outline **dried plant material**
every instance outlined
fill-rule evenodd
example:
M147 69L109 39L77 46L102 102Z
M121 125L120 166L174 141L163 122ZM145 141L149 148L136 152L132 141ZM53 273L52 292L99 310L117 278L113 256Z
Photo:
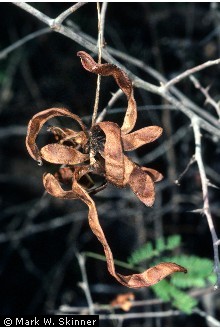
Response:
M129 177L129 184L132 190L139 199L147 206L152 206L154 202L155 198L155 194L154 185L153 181L150 176L139 167L135 165Z
M148 173L148 174L152 179L155 182L161 181L163 179L163 175L159 172L153 169L145 167L141 167L141 168L144 172Z
M68 191L64 191L61 187L57 179L52 174L48 173L43 175L43 183L45 188L48 193L55 197L63 199L76 199L78 198L76 194L72 190Z
M104 149L105 167L107 180L113 184L119 187L124 187L124 173L126 169L124 165L124 158L122 145L121 140L121 132L119 127L116 123L110 122L102 122L97 124L102 130L105 134L106 139Z
M132 302L133 302L135 298L134 294L130 292L130 293L121 294L117 295L115 299L110 302L110 305L117 308L117 307L120 308L125 311L129 311L132 306Z
M74 148L70 146L66 146L61 144L48 144L41 149L40 152L41 157L48 162L53 163L59 164L74 165L82 163L89 159L89 156L80 152Z
M129 134L123 135L122 136L123 147L125 151L131 151L136 149L148 143L150 143L154 141L161 136L162 132L163 131L161 127L155 126L149 126Z
M132 83L127 74L120 69L116 66L108 63L104 64L97 64L94 60L90 55L83 51L79 51L77 54L81 59L82 64L85 69L93 73L99 74L103 76L113 76L116 82L121 89L127 97L128 101L128 105L123 124L120 130L125 134L129 133L134 127L137 119L137 113L136 102L134 98L133 91Z
M124 152L134 150L157 139L162 133L162 129L157 126L146 127L134 132L130 133L134 127L137 117L136 103L134 99L132 83L128 77L122 70L111 64L97 64L86 52L78 52L84 68L91 72L106 76L113 76L118 85L127 96L128 106L121 129L116 123L107 121L95 124L88 130L80 118L65 109L53 108L45 110L35 115L29 122L26 143L27 149L32 158L42 164L42 159L55 164L62 164L62 168L54 175L46 173L43 178L43 183L47 192L55 197L63 199L79 199L87 205L89 210L88 215L89 224L91 229L103 246L106 258L108 270L117 281L126 286L132 288L151 286L167 276L175 272L186 272L185 268L173 263L161 263L139 274L123 275L116 272L112 253L100 224L95 204L90 195L106 188L107 183L113 184L119 188L129 186L142 203L148 206L152 206L155 198L154 182L162 180L162 175L154 169L139 166L130 159ZM55 143L48 144L39 150L36 144L36 138L42 127L47 121L56 116L65 116L70 117L79 124L80 130L76 130L51 126L48 130L54 135ZM103 183L97 188L90 175L92 173L103 177ZM65 190L64 185L69 185L69 190Z
M35 142L38 134L44 124L50 119L57 116L65 116L70 117L78 122L84 132L86 131L86 128L82 121L77 115L73 114L68 110L63 108L53 108L42 111L34 116L30 121L28 125L27 135L26 140L26 146L29 153L34 160L38 161L41 166L42 162L42 161L40 153L38 148Z

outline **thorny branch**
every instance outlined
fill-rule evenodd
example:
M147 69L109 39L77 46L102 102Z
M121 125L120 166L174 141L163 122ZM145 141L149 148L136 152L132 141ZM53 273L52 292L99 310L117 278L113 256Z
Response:
M179 316L183 315L183 313L179 311L175 310L166 310L168 311L150 312L139 312L122 314L116 313L108 315L101 315L98 317L102 320L118 320L122 321L122 322L127 319L150 318L164 318L172 316ZM193 313L205 318L212 326L220 326L220 322L212 316L204 312L197 308L193 310ZM64 315L65 315L65 308L63 311L62 307L58 312L59 314ZM82 310L85 314L86 310L82 308Z
M213 107L216 111L216 112L219 117L219 121L220 119L220 105L215 101L214 100L209 94L209 87L206 88L202 87L199 81L195 76L191 75L190 74L190 79L193 83L195 87L196 88L200 90L205 97L205 103L208 103L213 106Z
M219 240L216 234L210 210L208 195L208 183L202 158L201 153L201 144L200 127L219 138L220 134L218 126L215 118L208 114L191 102L184 96L175 89L174 85L183 79L194 73L204 69L209 66L219 64L220 60L219 59L214 61L209 61L189 70L188 70L166 83L162 76L163 81L163 85L159 87L148 83L140 79L131 73L129 74L132 79L135 86L160 95L169 101L174 106L188 117L192 123L194 132L196 148L195 151L195 156L199 169L202 185L203 196L204 202L203 211L206 216L211 233L213 241L215 267L215 271L218 277L217 286L220 282L220 269L218 251ZM95 44L84 37L79 33L78 35L74 31L62 25L63 20L72 12L71 8L75 7L75 10L82 6L79 3L73 6L61 14L54 20L29 5L25 3L13 3L24 9L49 26L49 28L43 29L29 35L4 50L0 54L0 58L2 58L10 52L23 44L29 40L49 31L53 30L62 34L70 38L95 53L97 53L97 48ZM119 63L112 58L109 53L113 54L117 56L115 51L107 47L108 53L105 49L103 52L103 58L122 67ZM158 75L156 71L148 67L149 72L151 70L152 75ZM134 58L125 55L125 59L129 61L129 59L134 62ZM136 60L136 64L143 67L140 61ZM167 92L169 88L170 93ZM102 118L96 121L102 120Z
M141 79L127 70L126 68L113 58L110 54L111 53L115 55L116 52L107 47L107 49L103 49L102 53L102 57L108 62L112 63L116 65L129 74L130 77L133 81L134 86L141 88L148 91L159 95L164 98L187 116L190 120L195 117L198 121L201 128L203 128L210 133L220 138L220 131L206 120L197 115L190 107L186 106L183 102L178 100L174 95L169 93L165 90L160 87L149 83ZM95 42L91 41L91 37L89 37L85 34L80 34L79 31L74 32L74 30L62 25L60 26L58 30L54 26L54 20L37 10L29 4L20 2L13 2L13 3L31 14L46 24L50 26L50 28L57 32L62 34L76 42L94 53L98 53L98 48Z
M208 190L208 180L206 176L205 168L203 162L202 156L201 135L200 129L198 123L196 119L192 119L192 124L194 133L195 143L195 159L197 163L200 175L202 187L203 199L203 210L202 210L206 217L211 234L212 238L214 253L214 270L217 276L217 282L215 288L218 288L220 284L220 267L218 245L219 247L219 240L216 233L211 213L209 201Z
M169 81L164 85L163 84L161 88L163 89L163 88L168 90L170 87L178 83L185 78L199 71L206 69L206 68L211 66L220 64L220 59L215 59L217 60L208 61L202 64L192 68L185 71L179 75L175 77Z

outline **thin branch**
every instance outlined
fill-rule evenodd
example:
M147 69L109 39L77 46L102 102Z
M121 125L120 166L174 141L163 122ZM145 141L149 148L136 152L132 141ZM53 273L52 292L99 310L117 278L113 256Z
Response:
M210 209L208 191L208 181L206 175L205 168L203 162L202 156L201 139L201 135L199 125L195 117L192 121L193 131L194 129L195 145L195 159L197 163L200 175L202 187L203 201L203 213L205 214L211 234L212 238L214 254L214 270L217 276L217 282L215 286L215 290L219 287L220 283L220 269L219 252L218 250L219 240L216 233Z
M193 155L188 163L186 167L183 171L179 176L178 179L175 180L175 183L178 185L180 185L180 182L185 174L186 174L191 166L191 165L195 163L195 156Z
M79 2L69 8L66 11L62 12L59 16L58 15L54 21L54 23L57 27L61 25L66 18L77 10L81 7L85 5L86 4L88 3L86 2Z
M98 64L101 64L102 46L101 40L102 40L101 21L100 5L98 1L97 3L97 7L98 25L98 43L97 41L98 47ZM98 74L97 77L97 82L95 99L94 108L92 118L92 126L95 124L98 110L98 108L100 93L101 75Z
M181 126L170 138L166 140L153 150L146 155L141 158L141 162L144 163L149 163L153 161L159 157L167 152L172 145L174 146L175 145L184 138L189 128L189 126L187 125L185 126Z
M26 3L20 2L11 2L21 8L37 18L41 21L50 26L50 28L59 33L62 34L67 37L96 54L98 53L98 49L97 44L91 41L92 39L85 34L80 34L78 29L76 33L71 29L65 26L61 25L57 31L56 26L55 24L54 26L54 19L52 19L46 15L37 10L30 5ZM104 49L102 51L102 56L106 61L111 62L116 65L118 66L124 71L128 73L132 79L137 78L135 79L139 80L139 78L132 74L128 72L127 68L122 65L117 61ZM161 95L161 93L158 86L145 82L145 89L148 88L148 91Z
M26 11L34 16L44 23L50 26L51 28L53 25L54 19L53 19L46 15L41 12L32 6L24 2L12 2L12 3Z
M96 123L98 123L102 121L103 121L104 118L107 112L114 104L121 95L123 95L123 93L121 89L117 89L119 90L113 94L111 99L109 101L107 105L102 111L99 115L97 119L96 118Z
M161 95L161 97L165 98L168 102L172 104L179 110L183 113L192 121L193 117L194 118L198 121L199 126L208 132L212 135L217 135L215 136L220 137L220 132L219 128L215 127L202 118L201 118L196 114L188 107L183 104L184 103L178 100L173 96L171 94L162 92L159 87L156 93L157 94ZM144 89L149 91L148 87L146 84L146 82L139 78L134 80L134 84L136 87Z
M85 256L79 253L77 253L76 256L78 260L82 276L83 283L82 281L79 286L82 288L85 294L87 301L89 309L90 316L95 314L94 306L89 288L88 278L87 277L85 265Z
M216 326L220 327L220 322L212 316L206 313L198 308L196 308L195 310L194 308L194 313L200 315L200 316L205 318L207 322L208 322L212 325L210 326L215 326L216 328Z
M215 59L217 60L208 61L204 63L187 70L182 73L169 81L164 85L161 86L161 89L167 90L172 86L178 83L185 78L191 75L196 72L206 69L206 68L211 66L220 64L220 59Z
M150 75L152 77L158 81L163 83L164 84L168 82L163 76L163 75L156 70L152 68L142 61L131 56L117 49L115 49L107 45L106 49L108 52L116 57L125 61L139 68ZM193 102L188 98L174 86L173 85L170 89L173 95L174 95L180 100L184 103L184 105L188 107L200 116L205 119L209 121L215 126L216 126L216 119L208 113ZM77 30L78 34L79 34L88 40L93 43L95 43L95 40L90 36L82 32L81 33L80 27L75 25L75 30ZM127 73L129 74L131 78L135 78L134 74L133 76L129 71ZM148 84L148 88L154 86L150 84L150 87ZM108 62L110 60L108 59L107 59L103 56ZM125 70L125 68L121 66L122 69ZM119 64L113 63L117 65Z
M0 52L0 59L2 59L6 57L9 53L23 45L27 42L35 38L45 34L48 33L52 32L50 28L48 27L46 28L44 28L37 31L29 34L23 38L17 41L8 47L1 51Z
M115 320L113 319L120 320L130 319L145 318L162 318L166 317L183 315L185 314L181 312L176 310L167 310L169 311L153 312L132 313L122 314L99 315L99 319L106 320Z
M87 306L71 306L63 304L59 308L59 309L55 311L50 311L52 312L66 314L74 313L87 314L89 313L89 310ZM153 299L141 300L137 300L131 301L131 308L137 307L148 306L157 305L163 303L163 301L159 298L155 298ZM217 290L213 292L213 287L208 287L210 288L202 288L194 290L188 292L189 295L193 297L200 297L211 294L213 296L217 295L219 293ZM95 313L99 313L105 311L107 311L111 312L117 309L121 309L121 305L116 305L112 306L109 304L99 304L95 303L94 305ZM198 311L194 310L192 310L196 312Z
M186 105L181 102L172 95L167 93L167 91L164 87L159 87L155 85L149 83L141 79L130 72L122 65L117 61L104 49L102 51L102 57L108 62L110 62L118 66L123 70L128 73L130 77L133 81L134 86L141 88L148 91L159 95L165 98L168 102L172 104L179 110L185 114L190 120L195 117L198 121L200 127L204 129L211 134L220 137L220 132L218 128L208 123L205 119L201 118L196 114ZM56 26L53 25L54 20L37 10L31 6L25 3L19 2L15 2L13 3L36 17L51 27L55 31L66 36L94 53L98 52L98 47L87 38L85 38L85 34L80 34L78 30L75 32L71 29L62 25L56 31ZM211 61L213 64L219 63L215 62L220 60L215 60L217 61Z
M97 6L98 22L98 64L101 64L102 50L103 46L104 30L105 16L107 7L107 3L103 3L102 8L102 10L100 10L100 4L101 3L97 2ZM94 125L96 121L98 110L99 101L100 93L101 75L98 75L97 78L97 83L96 92L95 101L92 119L92 125Z
M201 92L205 97L205 103L208 103L213 106L216 111L220 121L220 105L216 102L214 100L209 94L209 87L206 88L202 87L198 79L192 75L190 75L190 79L193 83L195 87L196 88L200 90Z
M31 225L25 227L25 229L19 231L19 230L10 231L6 233L0 233L0 243L4 243L10 241L16 240L20 240L28 236L33 235L49 230L54 230L61 227L71 223L74 221L82 221L82 217L86 214L85 213L84 211L78 211L76 214L75 210L73 213L65 215L66 216L61 217L57 217L48 222Z

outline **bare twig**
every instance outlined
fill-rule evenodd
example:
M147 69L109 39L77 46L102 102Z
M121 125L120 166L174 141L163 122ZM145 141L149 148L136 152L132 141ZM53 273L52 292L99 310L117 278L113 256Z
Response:
M34 235L48 230L55 230L55 229L71 223L74 221L82 221L82 217L85 215L85 211L78 211L77 214L74 212L65 216L55 218L48 222L26 226L25 229L18 231L10 231L6 233L1 233L0 236L0 243L3 243L14 240L20 240L30 235Z
M196 88L200 90L201 92L205 97L205 103L208 103L213 106L216 111L220 121L220 105L216 102L215 101L209 94L209 87L206 88L202 87L198 79L192 75L190 75L190 79L193 83L195 87Z
M185 78L199 71L206 69L206 68L211 66L220 64L220 59L216 59L211 61L211 60L199 65L185 71L179 75L169 81L164 85L161 86L161 88L167 90L172 86L178 83Z
M0 59L2 59L6 57L9 53L25 44L27 42L35 38L44 34L52 32L51 31L51 29L47 27L48 28L44 28L37 31L29 34L23 38L13 43L13 44L1 51L0 52Z
M101 19L100 6L99 2L97 2L97 7L98 25L98 43L97 41L98 47L98 64L101 64L102 48L102 32L101 27L102 27L101 23ZM98 110L99 99L100 93L101 75L98 74L97 77L97 82L95 100L93 112L92 119L92 125L94 125L95 124Z
M54 19L53 19L46 15L41 12L32 6L24 2L11 2L14 4L28 12L37 18L44 23L50 26L50 27L53 26Z
M180 185L180 182L183 177L187 172L191 166L191 165L195 163L195 156L193 155L187 165L183 172L179 175L178 179L175 180L175 183L178 185Z
M66 11L62 12L59 16L58 15L54 21L54 23L56 26L57 29L63 22L67 17L86 4L88 3L86 2L79 2L69 8Z
M102 10L100 10L100 4L101 3L97 2L97 6L98 22L98 63L101 64L102 50L103 46L104 30L105 16L107 7L107 3L103 3L102 8ZM96 121L98 110L99 99L100 93L101 75L98 75L97 78L97 83L96 92L95 101L92 119L92 125L94 125Z
M159 81L161 83L165 85L168 81L163 76L163 75L156 70L152 68L146 64L144 62L118 50L116 50L110 47L107 47L107 50L116 57L122 59L127 62L132 64L137 67L146 72L155 79ZM174 86L171 86L170 91L178 99L182 101L180 102L184 103L184 105L192 110L201 117L207 120L215 126L216 126L216 119L197 105L188 98Z
M79 253L77 253L76 256L78 260L82 276L83 283L82 281L79 286L82 288L85 294L87 301L89 309L90 316L95 314L94 307L94 306L89 288L89 285L86 272L85 263L85 256Z
M183 313L179 311L175 310L167 310L169 311L153 312L132 313L122 314L99 315L99 319L106 320L114 320L112 319L121 320L129 319L146 318L156 318L163 317L161 318L173 316L183 315Z
M183 139L183 138L186 134L186 133L189 128L189 126L187 125L179 128L170 138L166 140L162 143L156 148L152 151L150 152L146 155L141 158L141 162L144 163L148 163L153 161L159 157L167 152L171 146L176 144Z
M114 64L118 66L123 70L128 73L130 77L133 81L134 86L141 88L148 91L159 95L165 98L168 102L172 104L179 110L185 114L190 120L195 117L197 119L200 126L211 134L220 137L220 132L218 128L214 124L214 118L212 125L200 116L194 113L188 106L189 101L185 104L170 94L167 93L167 89L149 83L141 79L130 72L110 55L109 52L104 49L102 51L102 56L105 60ZM91 43L91 38L85 38L85 34L80 35L79 31L75 32L71 29L62 25L56 31L56 26L53 25L54 20L34 8L27 3L17 2L13 3L31 14L36 17L43 22L48 25L55 31L60 33L73 40L84 47L95 53L99 52L97 47L92 41ZM218 64L220 60L212 61L212 65ZM198 66L197 68L202 66ZM200 69L196 69L197 71ZM205 65L208 66L208 64ZM192 73L192 71L189 72Z
M107 105L102 111L99 115L96 121L97 123L101 122L104 118L107 112L114 104L121 95L123 95L123 93L121 89L117 89L119 90L113 94L111 99L109 101Z
M201 139L201 135L199 125L195 117L192 121L193 131L194 129L195 145L195 159L198 165L201 180L203 197L203 213L205 214L211 234L213 243L214 255L214 270L217 276L217 282L214 288L218 288L220 284L220 269L219 252L218 250L219 240L216 233L210 209L208 191L208 183L202 157Z
M16 125L11 125L11 126L0 128L0 138L3 139L13 136L25 136L27 132L27 128L26 126Z
M220 59L213 61L209 61L184 72L180 75L166 83L163 86L159 87L142 80L131 73L128 73L132 79L135 86L146 90L159 95L163 97L179 110L185 114L190 120L193 124L194 132L199 131L199 127L203 128L211 134L220 137L220 131L218 126L215 122L215 118L209 117L213 120L204 119L203 114L201 117L192 110L192 102L190 106L188 101L185 105L183 102L183 98L176 98L173 94L168 93L168 89L174 85L178 82L191 74L199 71L211 66L212 65L216 65L220 63ZM54 24L54 20L37 10L31 6L25 3L21 3L15 2L16 5L33 15L46 24L50 26L50 28L70 38L86 48L96 53L97 53L97 46L88 38L83 37L80 33L77 33L67 27L60 25L59 30ZM108 52L103 48L102 54L104 59L117 65L127 71L123 66L110 56ZM216 257L216 251L218 251L217 243L219 240L215 237L213 237L217 239L213 241ZM212 228L210 217L208 213L206 214L209 225L211 231L214 226ZM205 183L207 189L206 175L205 177L205 182L201 176L203 186ZM199 166L200 172L204 170L204 165L203 169L200 167L198 159L197 161ZM205 198L204 201L204 212L208 212L206 210ZM204 198L205 196L205 190L203 189ZM199 148L201 148L201 140L200 142ZM215 260L215 267L217 264ZM193 109L195 110L195 106ZM198 149L198 145L196 148Z
M1 112L6 104L11 100L12 94L12 86L14 81L14 77L16 73L20 63L21 59L21 54L20 52L17 54L13 54L13 56L11 56L6 69L3 81L1 82L0 95L0 101L1 99L0 108L0 112Z
M199 126L211 134L220 137L220 132L219 128L216 127L209 123L205 120L193 112L189 107L185 106L182 102L178 100L172 95L168 93L164 93L159 91L159 87L156 93L156 94L160 94L163 97L170 103L172 104L179 110L183 113L191 120L194 118L198 121ZM141 88L148 91L148 87L143 80L138 78L139 79L134 80L134 85L139 88Z
M216 326L220 327L220 322L212 316L206 313L198 308L196 308L195 310L194 308L194 313L200 315L200 316L205 318L207 321L208 322L210 323L210 326Z
M88 314L90 309L86 306L71 306L67 305L63 304L65 305L61 305L57 311L51 311L54 312L58 313L60 312L64 314L77 313L81 313ZM200 298L205 295L212 295L212 297L219 294L218 290L214 291L212 287L208 287L210 288L202 288L190 291L187 293L191 296ZM157 305L163 303L162 299L157 298L152 299L142 300L137 300L131 301L131 308L137 307L148 306ZM95 303L94 306L95 312L97 313L105 311L113 311L117 309L121 309L121 305L116 305L112 306L108 304L99 304Z
M163 318L167 317L174 316L184 315L184 313L180 311L176 310L169 310L165 311L161 311L157 312L158 311L150 312L140 312L123 314L119 313L118 314L102 315L104 314L99 315L99 318L103 320L111 320L115 319L120 320L130 319L149 318ZM196 314L206 319L213 326L220 326L220 322L217 319L210 315L197 308L195 308L191 313ZM86 314L88 313L88 309L84 307L77 308L66 306L61 306L59 310L54 312L60 312L58 313L62 315L62 314L80 312ZM143 306L145 302L141 300L140 304L136 304L136 306ZM100 306L99 311L106 310L105 306ZM146 302L148 306L150 302L154 303L154 301L155 300L150 300ZM159 303L159 299L158 298L155 302L157 304ZM109 305L107 306L107 310L110 310ZM113 306L111 309L114 310Z

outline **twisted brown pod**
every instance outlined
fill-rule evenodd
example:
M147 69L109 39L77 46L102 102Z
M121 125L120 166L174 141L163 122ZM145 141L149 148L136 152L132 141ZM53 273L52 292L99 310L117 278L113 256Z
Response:
M174 272L186 272L185 268L173 263L165 262L150 268L140 274L123 275L116 272L112 253L100 224L95 204L90 195L98 192L106 187L106 181L120 187L129 186L138 198L147 206L152 206L155 198L154 182L162 180L162 175L154 169L138 166L123 152L134 150L157 139L162 133L162 129L157 126L149 126L130 133L135 125L137 117L137 110L133 92L133 86L128 76L119 68L111 64L97 64L92 57L85 52L81 51L76 54L80 56L83 67L88 71L105 76L112 76L127 97L128 105L123 124L121 128L115 122L102 122L94 125L88 130L80 118L66 109L56 108L47 109L35 115L29 122L26 143L27 149L32 158L41 163L43 158L47 162L64 165L55 175L48 173L44 174L43 183L47 192L55 197L63 199L81 199L89 208L88 217L90 228L103 246L109 272L117 281L126 286L132 288L151 286ZM36 144L36 139L42 127L47 121L56 116L65 116L70 117L79 124L81 131L76 131L68 128L50 127L49 130L54 136L56 143L48 144L39 150ZM101 186L95 187L89 173L95 173L105 178ZM73 187L69 190L65 190L61 184L67 184Z

